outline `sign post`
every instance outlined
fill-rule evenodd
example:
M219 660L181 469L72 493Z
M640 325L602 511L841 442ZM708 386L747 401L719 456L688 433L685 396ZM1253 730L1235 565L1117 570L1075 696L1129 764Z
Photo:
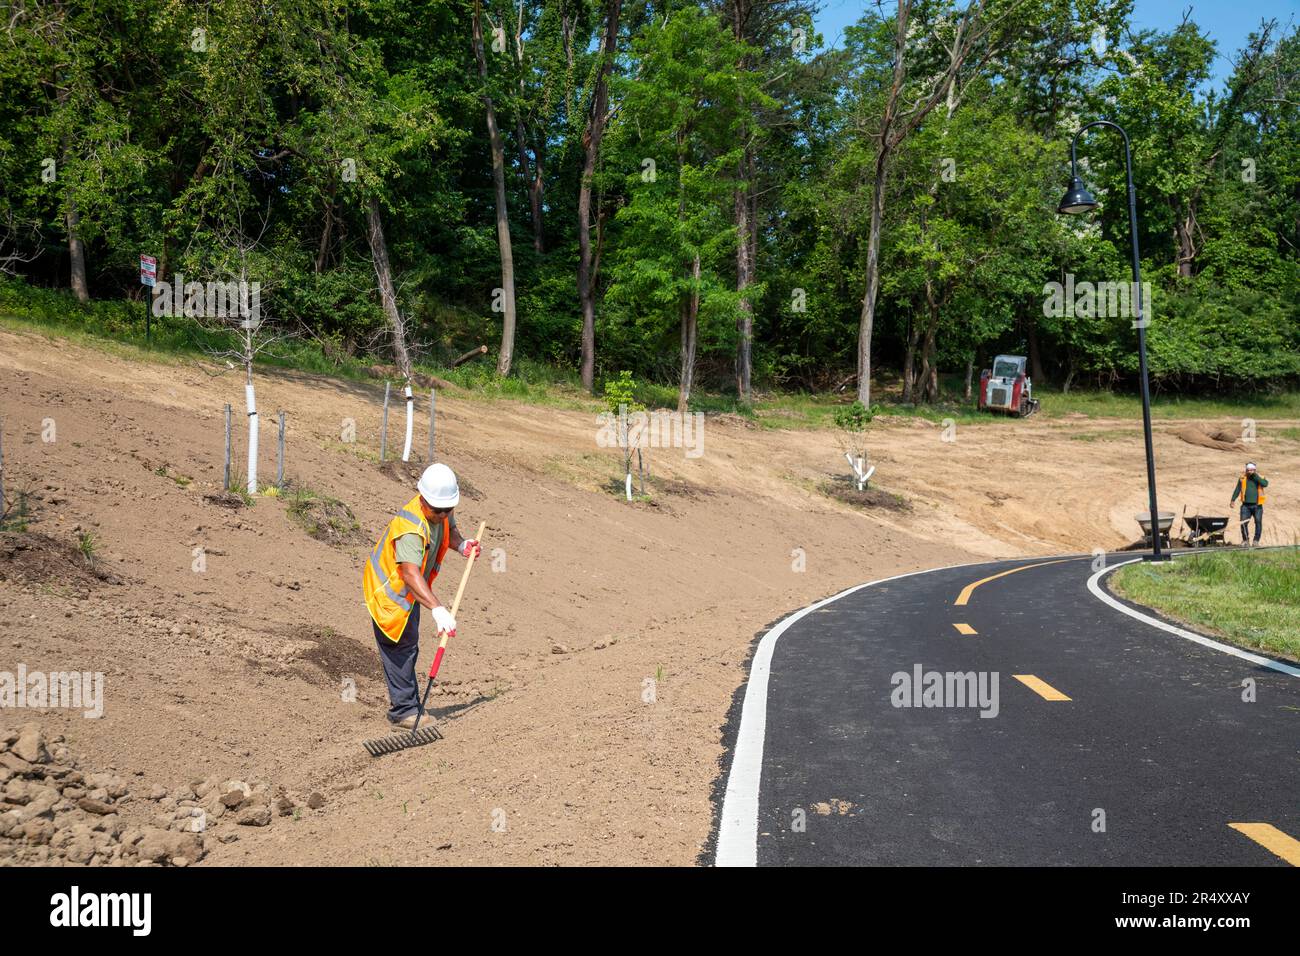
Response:
M157 273L157 258L141 254L140 259L140 281L142 285L152 288L156 285ZM146 309L146 343L150 343L151 335L151 295L145 299Z

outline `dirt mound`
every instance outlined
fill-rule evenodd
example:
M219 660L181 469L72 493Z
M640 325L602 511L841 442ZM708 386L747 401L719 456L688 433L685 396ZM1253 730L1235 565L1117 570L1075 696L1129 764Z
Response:
M331 497L308 494L301 494L288 498L287 503L287 515L313 538L336 547L343 547L367 543L367 538L362 531L353 511L346 504Z
M821 491L834 499L855 507L870 509L881 509L890 511L903 512L912 510L911 504L901 496L876 488L869 487L859 491L853 483L847 480L843 482L828 481L821 484Z
M2 532L0 536L0 582L40 583L85 588L103 583L121 584L123 580L102 567L94 558L88 558L74 545L39 532Z
M234 510L238 510L246 506L247 502L239 495L229 490L217 493L210 493L203 496L204 501L215 506Z
M659 483L659 488L664 494L680 496L691 499L698 499L702 497L712 497L717 493L710 488L681 479L669 479Z
M404 462L399 459L390 459L377 466L381 474L404 485L408 485L413 488L427 465L422 462Z
M750 417L731 412L717 412L715 413L706 413L706 419L709 424L730 426L748 429L755 429L761 426L758 421Z
M378 664L378 653L373 647L362 644L339 633L331 627L315 628L306 634L294 632L293 636L307 638L314 645L303 652L300 659L315 666L325 675L330 685L335 686L344 678L374 672Z
M1228 451L1245 452L1246 448L1239 435L1225 430L1218 430L1208 433L1196 425L1187 425L1177 430L1175 434L1184 441L1200 447Z

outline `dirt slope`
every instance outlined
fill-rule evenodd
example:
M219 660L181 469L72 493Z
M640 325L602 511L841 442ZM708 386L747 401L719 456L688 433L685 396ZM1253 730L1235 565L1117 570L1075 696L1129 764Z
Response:
M447 739L433 746L373 761L358 742L386 732L386 697L359 587L361 561L391 512L414 492L399 470L376 465L382 389L291 373L259 373L263 477L274 476L274 410L288 412L288 476L351 507L359 524L354 543L336 546L310 537L273 498L236 510L207 501L221 481L222 404L235 406L237 448L243 449L242 381L185 364L139 363L55 339L0 331L0 396L7 489L33 492L34 530L67 544L89 530L99 541L94 576L58 557L29 567L0 555L0 669L104 671L105 716L95 721L63 710L0 712L0 726L36 720L94 768L119 771L170 787L214 775L327 794L325 807L258 827L217 826L237 841L210 840L205 863L691 863L708 835L723 723L755 633L787 611L855 583L891 573L996 556L1090 550L1131 541L1144 500L1140 431L1130 422L1001 422L961 427L952 442L926 422L894 421L872 426L879 482L910 500L911 510L854 511L815 490L844 465L829 433L770 431L710 418L702 457L688 460L679 448L654 451L654 475L669 482L653 504L628 504L602 489L617 474L616 452L597 448L592 415L440 393L437 454L467 480L459 514L462 527L488 522L485 558L470 584L436 699ZM1241 455L1189 445L1162 427L1157 446L1164 508L1223 511ZM1253 455L1273 481L1270 532L1289 541L1300 533L1285 476L1300 467L1300 444L1275 438L1265 423ZM449 602L463 562L453 554L437 590ZM356 422L356 443L339 440L347 418ZM426 420L420 415L415 448L423 450ZM796 571L795 548L805 549L806 571ZM41 440L52 418L57 440Z

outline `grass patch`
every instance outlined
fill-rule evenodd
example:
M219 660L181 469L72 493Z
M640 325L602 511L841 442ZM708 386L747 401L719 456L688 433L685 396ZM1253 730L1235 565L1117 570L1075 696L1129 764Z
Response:
M364 540L359 524L350 508L339 500L320 494L305 486L293 485L292 490L284 495L288 516L313 538L335 546L345 546L359 543Z
M1166 564L1135 563L1117 571L1113 580L1116 593L1196 628L1218 634L1234 644L1293 659L1300 659L1300 549L1288 548L1279 550L1226 552L1183 557Z
M1091 442L1122 439L1129 436L1113 431L1082 431L1080 432L1073 432L1067 436L1068 440L1087 442Z
M1300 393L1290 392L1273 395L1218 397L1181 396L1175 395L1153 396L1151 406L1153 419L1225 418L1286 419L1300 417ZM1125 394L1106 391L1073 391L1066 393L1035 387L1035 396L1041 400L1040 414L1053 418L1077 415L1100 418L1121 418L1141 420L1141 403L1138 394Z
M20 491L15 498L0 502L0 532L26 532L28 528L28 519L32 516L27 491Z
M182 475L178 473L174 474L169 472L168 465L164 463L152 472L157 476L168 478L180 487L184 488L190 485L193 480L191 477Z
M78 536L78 541L77 548L89 567L94 568L95 556L98 550L98 539L93 533L87 532L81 532Z

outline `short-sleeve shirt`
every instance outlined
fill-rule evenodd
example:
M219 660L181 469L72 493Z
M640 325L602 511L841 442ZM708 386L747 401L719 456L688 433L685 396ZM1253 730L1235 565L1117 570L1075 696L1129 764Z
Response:
M395 543L395 555L397 563L412 563L422 567L425 559L424 543L420 535L413 532L398 537ZM442 521L430 522L431 536L429 550L435 554L441 545L442 530L443 526ZM449 527L456 528L456 522L454 512L449 519Z

